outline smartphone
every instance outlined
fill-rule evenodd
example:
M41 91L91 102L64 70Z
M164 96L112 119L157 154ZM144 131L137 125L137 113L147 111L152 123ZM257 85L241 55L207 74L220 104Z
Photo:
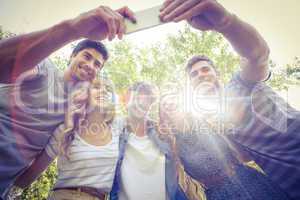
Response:
M165 23L160 20L159 15L160 11L159 11L162 6L163 5L158 5L160 6L157 6L143 10L136 12L135 13L136 21L137 19L136 23L132 23L130 20L126 19L125 20L126 30L126 34L128 34L143 30L154 27Z

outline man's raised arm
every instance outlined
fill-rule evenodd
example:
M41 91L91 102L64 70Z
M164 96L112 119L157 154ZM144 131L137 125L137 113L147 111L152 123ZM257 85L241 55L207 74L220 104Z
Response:
M268 66L269 52L269 48L267 44L260 34L250 25L242 21L238 18L236 16L232 16L228 25L221 30L220 31L229 41L242 58L241 63L242 70L241 75L243 79L254 82L261 81L266 79L269 73Z
M40 62L52 53L68 43L81 38L88 38L94 40L102 40L106 38L111 40L117 36L121 39L126 30L124 22L125 17L133 21L135 21L134 15L132 11L126 7L124 7L118 10L114 11L109 8L101 5L100 7L82 14L73 19L63 21L47 29L14 37L0 41L0 83L9 83L14 82L21 73L35 67Z
M219 32L227 39L242 58L242 76L245 80L254 81L260 81L266 78L268 74L268 63L269 49L267 44L260 34L255 29L255 28L248 24L226 10L221 4L214 0L188 0L184 1L180 0L166 0L161 10L161 17L163 21L173 21L177 22L183 20L187 20L190 25L195 28L203 31L212 30Z

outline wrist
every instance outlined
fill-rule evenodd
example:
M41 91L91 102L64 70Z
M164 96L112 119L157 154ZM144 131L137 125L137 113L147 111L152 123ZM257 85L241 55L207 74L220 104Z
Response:
M230 14L224 19L222 24L216 28L216 32L217 30L219 33L223 33L222 34L227 32L237 19L236 15L232 14Z
M75 27L75 23L74 20L67 20L63 21L59 24L57 25L59 30L60 29L61 29L63 33L65 39L66 37L67 41L67 42L71 42L76 40L81 38L79 37L81 36L79 36L77 31Z

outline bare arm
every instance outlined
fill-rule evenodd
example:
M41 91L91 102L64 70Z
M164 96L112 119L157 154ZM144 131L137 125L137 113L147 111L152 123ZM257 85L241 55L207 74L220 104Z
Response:
M44 150L38 155L31 165L27 168L25 172L18 177L14 184L15 185L23 189L27 187L35 181L41 174L53 161L58 155L59 153L60 143L62 140L64 136L64 132L65 128L63 124L57 127L50 138L48 143Z
M202 31L211 30L218 31L227 39L242 58L242 75L245 80L253 81L256 82L265 79L268 73L268 69L267 65L268 63L269 49L267 44L259 33L255 29L255 28L228 12L221 4L214 0L188 0L184 1L180 0L166 0L161 10L160 17L165 21L173 21L177 22L183 20L187 20L191 26Z
M117 36L121 39L126 30L124 19L126 17L133 21L135 21L134 15L132 11L126 7L124 7L116 11L112 11L109 7L101 6L97 8L82 14L73 19L64 21L47 29L40 31L26 34L0 41L0 82L8 82L6 83L14 82L17 77L23 72L33 68L34 67L45 58L58 49L70 42L82 38L88 38L94 40L102 40L106 38L111 40Z
M0 82L12 82L16 79L19 74L32 68L53 52L68 43L76 39L76 37L72 31L70 24L70 21L65 21L48 29L36 32L18 36L8 39L0 41L0 71L1 69L0 78Z
M23 189L28 187L29 186L41 175L44 170L48 168L49 165L53 162L53 158L49 157L45 150L36 158L36 159L32 164L23 174L19 176L14 184L15 185Z
M242 68L241 76L245 80L251 81L255 82L263 80L267 77L269 72L268 68L269 48L267 44L260 34L250 25L236 17L233 16L228 24L225 28L220 31L228 40L234 48L242 58L241 62Z
M65 119L66 119L65 123L57 127L53 133L46 148L41 152L30 166L25 172L18 177L14 184L14 185L23 189L29 186L41 175L43 171L47 169L49 165L53 162L54 158L58 156L60 149L61 142L62 142L65 135L67 129L72 129L74 125L73 119L75 115L83 114L84 110L81 108L85 105L82 104L87 100L83 93L77 92L79 93L75 93L76 97L75 98L76 102L73 102L80 107L72 107L70 111L65 113Z

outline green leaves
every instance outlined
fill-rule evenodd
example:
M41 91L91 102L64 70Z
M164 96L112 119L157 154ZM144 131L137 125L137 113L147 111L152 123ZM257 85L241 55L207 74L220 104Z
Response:
M8 31L4 31L0 25L0 40L11 37L17 35L13 33Z
M46 200L48 196L49 193L53 187L54 184L57 176L57 172L56 161L55 161L48 167L47 171L44 172L29 188L24 191L20 199L29 200Z

